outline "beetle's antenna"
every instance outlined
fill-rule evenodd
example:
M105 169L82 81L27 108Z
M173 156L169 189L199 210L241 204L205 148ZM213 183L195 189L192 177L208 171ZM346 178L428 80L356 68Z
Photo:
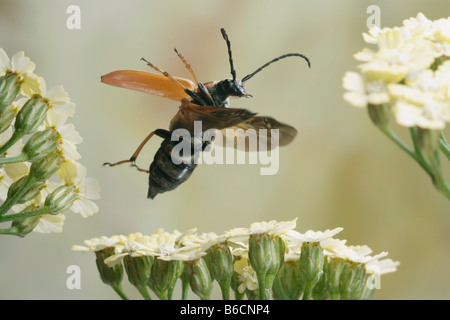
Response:
M305 56L301 54L297 53L289 53L278 57L268 62L262 66L252 73L246 76L242 79L242 82L244 82L248 80L254 76L256 74L271 64L279 60L287 57L296 56L300 57L304 59L305 59L308 64L309 68L311 65L309 59Z
M226 42L228 50L229 60L230 64L231 72L233 79L234 80L236 80L236 72L234 69L232 56L231 49L231 44L224 28L221 28L221 32L223 37Z

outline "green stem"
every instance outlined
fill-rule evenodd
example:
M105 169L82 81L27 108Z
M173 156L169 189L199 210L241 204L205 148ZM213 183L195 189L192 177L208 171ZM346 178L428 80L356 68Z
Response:
M257 273L258 283L259 300L269 300L270 298L270 288L267 288L266 283L266 274L262 273Z
M23 133L21 132L15 131L11 137L4 145L0 147L0 156L1 156L12 146L21 138L23 137Z
M160 294L160 299L163 300L169 300L168 293L168 289L161 291Z
M416 155L422 162L427 163L427 162L422 152L422 149L419 144L419 139L418 128L416 127L411 127L410 129L410 133L413 143L414 147L414 151Z
M433 181L436 188L437 189L444 195L449 199L450 199L450 187L445 180L442 174L442 171L440 166L439 155L437 151L437 149L430 157L430 162L434 172L434 179Z
M439 154L437 150L428 155L429 161L429 166L431 173L430 175L432 179L434 186L444 195L450 200L450 188L443 177L440 163ZM428 164L425 158L419 145L418 133L416 127L410 128L410 130L416 153L420 160L427 164ZM446 141L444 136L441 131L438 141L439 148L450 161L450 148Z
M0 165L8 164L13 163L15 163L24 162L28 160L28 158L25 153L24 155L22 152L22 154L14 157L2 158L0 158Z
M330 300L338 300L340 299L340 295L339 291L333 290L334 291L330 291Z
M219 285L221 289L222 295L222 299L225 300L229 300L230 298L229 291L230 293L230 285L225 283L219 283Z
M189 287L189 283L186 285L183 281L182 283L182 295L181 299L183 300L187 300L188 298Z
M120 284L116 286L113 286L114 291L119 295L122 300L128 300L128 298L123 291L122 287Z
M272 287L273 296L274 300L290 300L290 297L287 295L282 283L282 279L281 281L279 278L277 278Z
M16 220L34 216L38 216L42 215L47 214L51 211L51 208L45 206L43 207L27 211L14 214L12 214L4 216L0 216L0 223L8 221Z
M168 300L172 300L173 290L174 292L174 286L173 288L172 286L168 288L167 299Z
M10 209L12 206L16 204L31 187L35 182L35 179L34 179L29 176L27 180L21 189L17 190L12 196L8 197L7 198L4 203L0 206L0 217L4 216ZM6 221L10 220L9 218L8 220L4 220Z
M416 161L427 173L434 182L434 176L433 171L430 166L421 155L418 154L409 148L389 127L380 127L380 130L392 141L399 147ZM416 139L412 139L415 140L416 142Z
M419 145L417 128L411 128L410 131L414 147L414 151L409 148L389 127L385 126L386 127L379 127L381 131L387 135L393 142L409 155L427 172L436 188L445 196L450 200L450 186L445 181L442 175L442 172L440 168L439 157L437 152L428 157L430 162L429 164L425 158ZM439 139L439 148L449 160L450 158L450 148L441 132Z
M441 133L439 139L439 145L440 151L444 154L448 161L449 160L450 162L450 147L445 138L442 132Z
M138 290L142 296L145 300L152 300L149 294L146 286L141 286L143 287L138 288Z
M184 271L180 276L182 284L182 295L181 299L183 300L187 300L188 298L188 294L190 285L189 283L189 279L186 272Z
M257 291L258 290L250 290L246 289L245 291L246 297L247 295L248 300L260 300L259 295ZM236 300L238 300L237 298ZM241 300L243 300L242 298Z
M235 296L235 300L244 300L245 294L245 292L241 293L240 294L238 290L236 290L235 292L234 290Z
M159 291L160 290L154 291L160 300L169 300L168 293L168 289L163 290Z
M313 281L308 281L304 283L304 288L302 300L313 300L313 291L315 284L315 282Z
M18 235L18 233L17 228L15 228L11 227L11 228L4 229L0 229L0 234L11 235Z

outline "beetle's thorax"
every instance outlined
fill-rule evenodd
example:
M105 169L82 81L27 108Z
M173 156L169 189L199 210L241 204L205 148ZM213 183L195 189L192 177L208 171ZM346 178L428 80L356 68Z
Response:
M209 94L209 97L203 97L207 100L212 100L213 106L222 107L228 107L229 97L246 97L248 96L245 90L241 81L230 79L226 79L224 80L204 83L203 85L207 90ZM199 94L203 95L206 93L199 90Z

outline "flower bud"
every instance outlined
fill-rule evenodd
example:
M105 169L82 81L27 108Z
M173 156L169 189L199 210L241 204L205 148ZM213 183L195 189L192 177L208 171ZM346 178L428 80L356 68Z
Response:
M46 129L46 130L38 132L31 136L23 148L22 152L26 157L27 161L33 162L40 159L44 158L55 151L58 145L58 134L54 130L50 129Z
M323 271L324 261L324 255L321 247L319 242L305 242L302 244L300 257L298 263L298 278L304 291L304 295L303 299L312 299L312 291L314 287L317 283L322 275Z
M11 230L14 230L15 234L21 237L25 237L28 233L32 232L39 222L41 217L37 216L31 216L33 217L29 217L21 219L13 220L11 226Z
M328 300L329 298L329 289L327 276L325 272L324 271L319 279L319 280L314 287L312 292L313 300Z
M374 277L376 277L376 275L375 274L371 274L366 271L363 280L362 279L363 284L360 290L359 289L359 294L356 295L355 299L360 300L372 300L375 293L376 287L373 283Z
M27 175L22 177L16 181L9 187L7 195L8 198L14 197L18 192L24 192L24 194L14 203L17 204L22 204L35 198L40 194L40 187L42 186L42 182L37 182L32 184L28 187L27 182L29 177ZM24 189L22 188L29 188L27 190L21 190Z
M16 74L11 72L7 72L4 76L0 77L0 114L3 113L6 108L14 101L20 90L21 85L20 84L20 77Z
M47 213L55 215L63 212L69 209L77 198L77 194L74 186L69 186L61 185L46 197L45 202L45 206L51 210Z
M234 270L233 257L229 248L226 242L222 242L216 244L209 249L205 258L208 263L208 266L212 276L219 284L221 288L224 299L229 299L228 294L230 286L231 280Z
M266 272L276 273L280 267L284 259L284 249L285 251L284 243L281 238L277 237L273 238L269 235L265 233L260 233L258 234L251 234L249 241L249 259L252 266L256 273L268 273Z
M185 269L189 278L190 285L193 292L203 300L208 300L210 296L213 286L213 280L204 258L200 258L198 259L185 262Z
M45 181L55 173L61 166L65 159L59 154L54 153L44 158L33 162L30 168L30 176L39 181Z
M15 130L23 135L28 134L35 132L45 119L49 106L40 95L35 95L26 102L18 113L16 117L15 126Z
M150 256L145 256L131 257L130 255L126 255L123 260L125 270L127 274L129 282L133 285L139 290L143 287L146 287L149 279L152 263Z
M324 273L326 273L327 282L328 282L329 291L330 299L333 300L340 300L340 279L341 273L343 269L347 262L341 259L329 257L329 258L325 260L324 267Z
M418 143L420 147L428 156L432 157L434 151L438 150L439 138L439 132L438 130L434 130L418 128L418 133L417 137Z
M111 267L104 263L104 260L114 254L115 254L115 247L107 247L101 250L95 251L96 257L96 263L101 279L104 283L113 287L120 286L123 276L123 268L122 264L118 263Z
M369 104L368 106L368 110L369 116L372 121L377 127L381 128L385 128L389 123L391 116L391 110L389 105L387 104L383 104L377 105Z
M182 262L177 260L169 261L159 259L155 259L152 266L151 271L150 278L148 284L149 286L155 293L160 299L165 300L170 299L169 291L173 290L175 285L176 281L181 274L182 270Z
M297 261L291 260L289 261L285 261L280 268L274 281L273 288L273 296L275 300L298 300L302 293L302 289L298 280L298 276Z
M349 261L344 266L341 273L340 280L340 290L341 300L352 300L357 298L361 290L363 290L366 283L364 280L365 278L365 268L363 264Z
M5 108L1 114L0 112L0 133L4 132L6 130L10 127L12 122L16 115L16 111L14 107L11 105Z
M260 299L270 299L270 293L276 274L284 261L285 249L285 244L282 238L278 236L274 237L266 233L256 233L250 235L249 242L249 260L252 267L257 274L258 280Z

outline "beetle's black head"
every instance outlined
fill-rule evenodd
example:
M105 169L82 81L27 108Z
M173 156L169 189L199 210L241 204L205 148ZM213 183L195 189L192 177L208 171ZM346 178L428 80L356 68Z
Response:
M237 80L230 79L226 79L217 83L217 85L220 89L222 92L226 94L226 96L245 97L251 97L246 92L241 81Z

